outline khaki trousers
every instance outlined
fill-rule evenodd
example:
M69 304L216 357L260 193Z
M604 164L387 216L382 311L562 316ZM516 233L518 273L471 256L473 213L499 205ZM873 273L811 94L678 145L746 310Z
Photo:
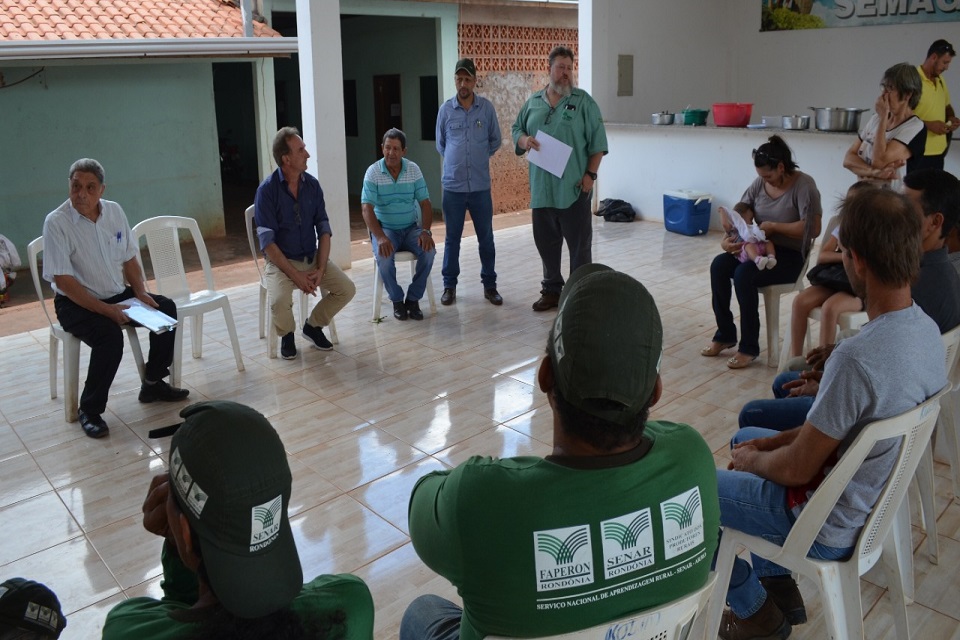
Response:
M337 313L348 304L357 292L354 283L337 265L328 260L320 286L323 293L321 300L316 304L307 321L311 325L317 327L326 327ZM268 260L265 266L266 284L271 307L273 330L280 337L296 330L292 308L293 304L292 296L297 289L292 281L281 269ZM315 265L314 260L289 260L290 264L301 273L311 271Z

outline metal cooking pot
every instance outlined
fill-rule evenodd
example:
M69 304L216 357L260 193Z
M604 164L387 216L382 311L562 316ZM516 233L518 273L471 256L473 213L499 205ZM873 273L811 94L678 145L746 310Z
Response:
M817 130L828 131L857 132L859 125L860 114L868 109L848 108L824 108L808 107L815 111L815 122Z
M670 125L674 124L675 118L675 114L669 112L663 111L665 112L656 113L652 114L652 124L657 125Z
M782 128L786 130L804 130L809 128L810 120L810 116L806 115L804 116L794 115L792 116L782 116L781 123Z

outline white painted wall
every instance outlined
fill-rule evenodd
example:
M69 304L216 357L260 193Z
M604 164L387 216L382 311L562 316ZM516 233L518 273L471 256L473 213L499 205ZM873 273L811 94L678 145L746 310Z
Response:
M585 45L592 49L592 92L607 121L649 123L650 114L662 110L681 111L685 106L708 107L715 102L753 102L753 122L760 122L760 115L809 114L808 106L872 107L879 92L879 82L884 70L897 62L922 63L930 43L941 37L957 41L958 23L937 23L759 33L761 0L727 0L709 3L698 0L582 0L581 11L589 4L593 7L593 31L588 35L581 31L581 58ZM634 54L634 97L616 97L616 63L618 54ZM944 77L954 90L954 103L960 94L960 66L955 65Z
M957 26L940 24L825 29L812 31L759 33L760 0L728 0L722 3L704 3L697 0L581 0L581 10L592 10L591 31L580 30L581 62L592 67L585 74L606 121L610 152L600 167L599 198L620 198L631 202L646 219L663 220L662 197L665 190L696 189L715 195L711 228L719 228L716 206L732 206L756 176L749 153L774 132L784 135L801 169L814 177L822 194L825 222L855 176L841 166L843 155L857 134L683 127L653 127L649 115L660 110L680 111L687 105L703 108L722 101L754 102L752 122L760 122L761 115L812 114L808 106L873 107L883 70L900 61L921 63L930 43L939 37L953 37ZM634 97L616 97L616 60L619 54L634 54ZM960 176L960 144L954 144L944 168ZM954 86L954 95L960 95L960 74L955 67L944 78ZM581 52L590 47L590 59Z

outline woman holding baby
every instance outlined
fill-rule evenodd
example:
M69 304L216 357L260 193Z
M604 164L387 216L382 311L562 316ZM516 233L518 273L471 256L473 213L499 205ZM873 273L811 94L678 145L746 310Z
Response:
M775 267L760 269L756 260L750 259L743 250L743 242L733 227L721 239L723 253L715 257L710 268L712 303L717 329L710 345L701 350L702 356L713 357L728 349L738 345L738 352L727 360L727 366L732 369L745 368L759 356L759 287L796 282L803 267L806 253L819 234L822 212L820 195L813 178L798 170L790 149L781 137L775 135L752 152L757 177L744 193L733 212L721 211L721 215L741 215L754 222L775 247ZM731 307L731 298L735 289L740 309L740 343Z

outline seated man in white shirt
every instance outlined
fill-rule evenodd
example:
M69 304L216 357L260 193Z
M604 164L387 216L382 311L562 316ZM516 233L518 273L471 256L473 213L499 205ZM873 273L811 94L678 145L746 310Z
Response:
M69 174L69 199L47 215L43 226L44 249L43 278L52 283L56 313L61 326L91 348L87 377L79 404L79 420L85 434L93 438L108 436L109 430L103 418L109 391L121 361L123 349L122 325L132 322L124 312L125 302L135 299L176 319L176 304L168 298L147 293L136 255L136 244L124 211L116 202L100 199L105 189L103 167L97 160L85 158L72 163ZM190 391L173 387L162 379L170 374L175 344L174 330L150 335L150 350L139 398L140 402L177 401L186 398Z

